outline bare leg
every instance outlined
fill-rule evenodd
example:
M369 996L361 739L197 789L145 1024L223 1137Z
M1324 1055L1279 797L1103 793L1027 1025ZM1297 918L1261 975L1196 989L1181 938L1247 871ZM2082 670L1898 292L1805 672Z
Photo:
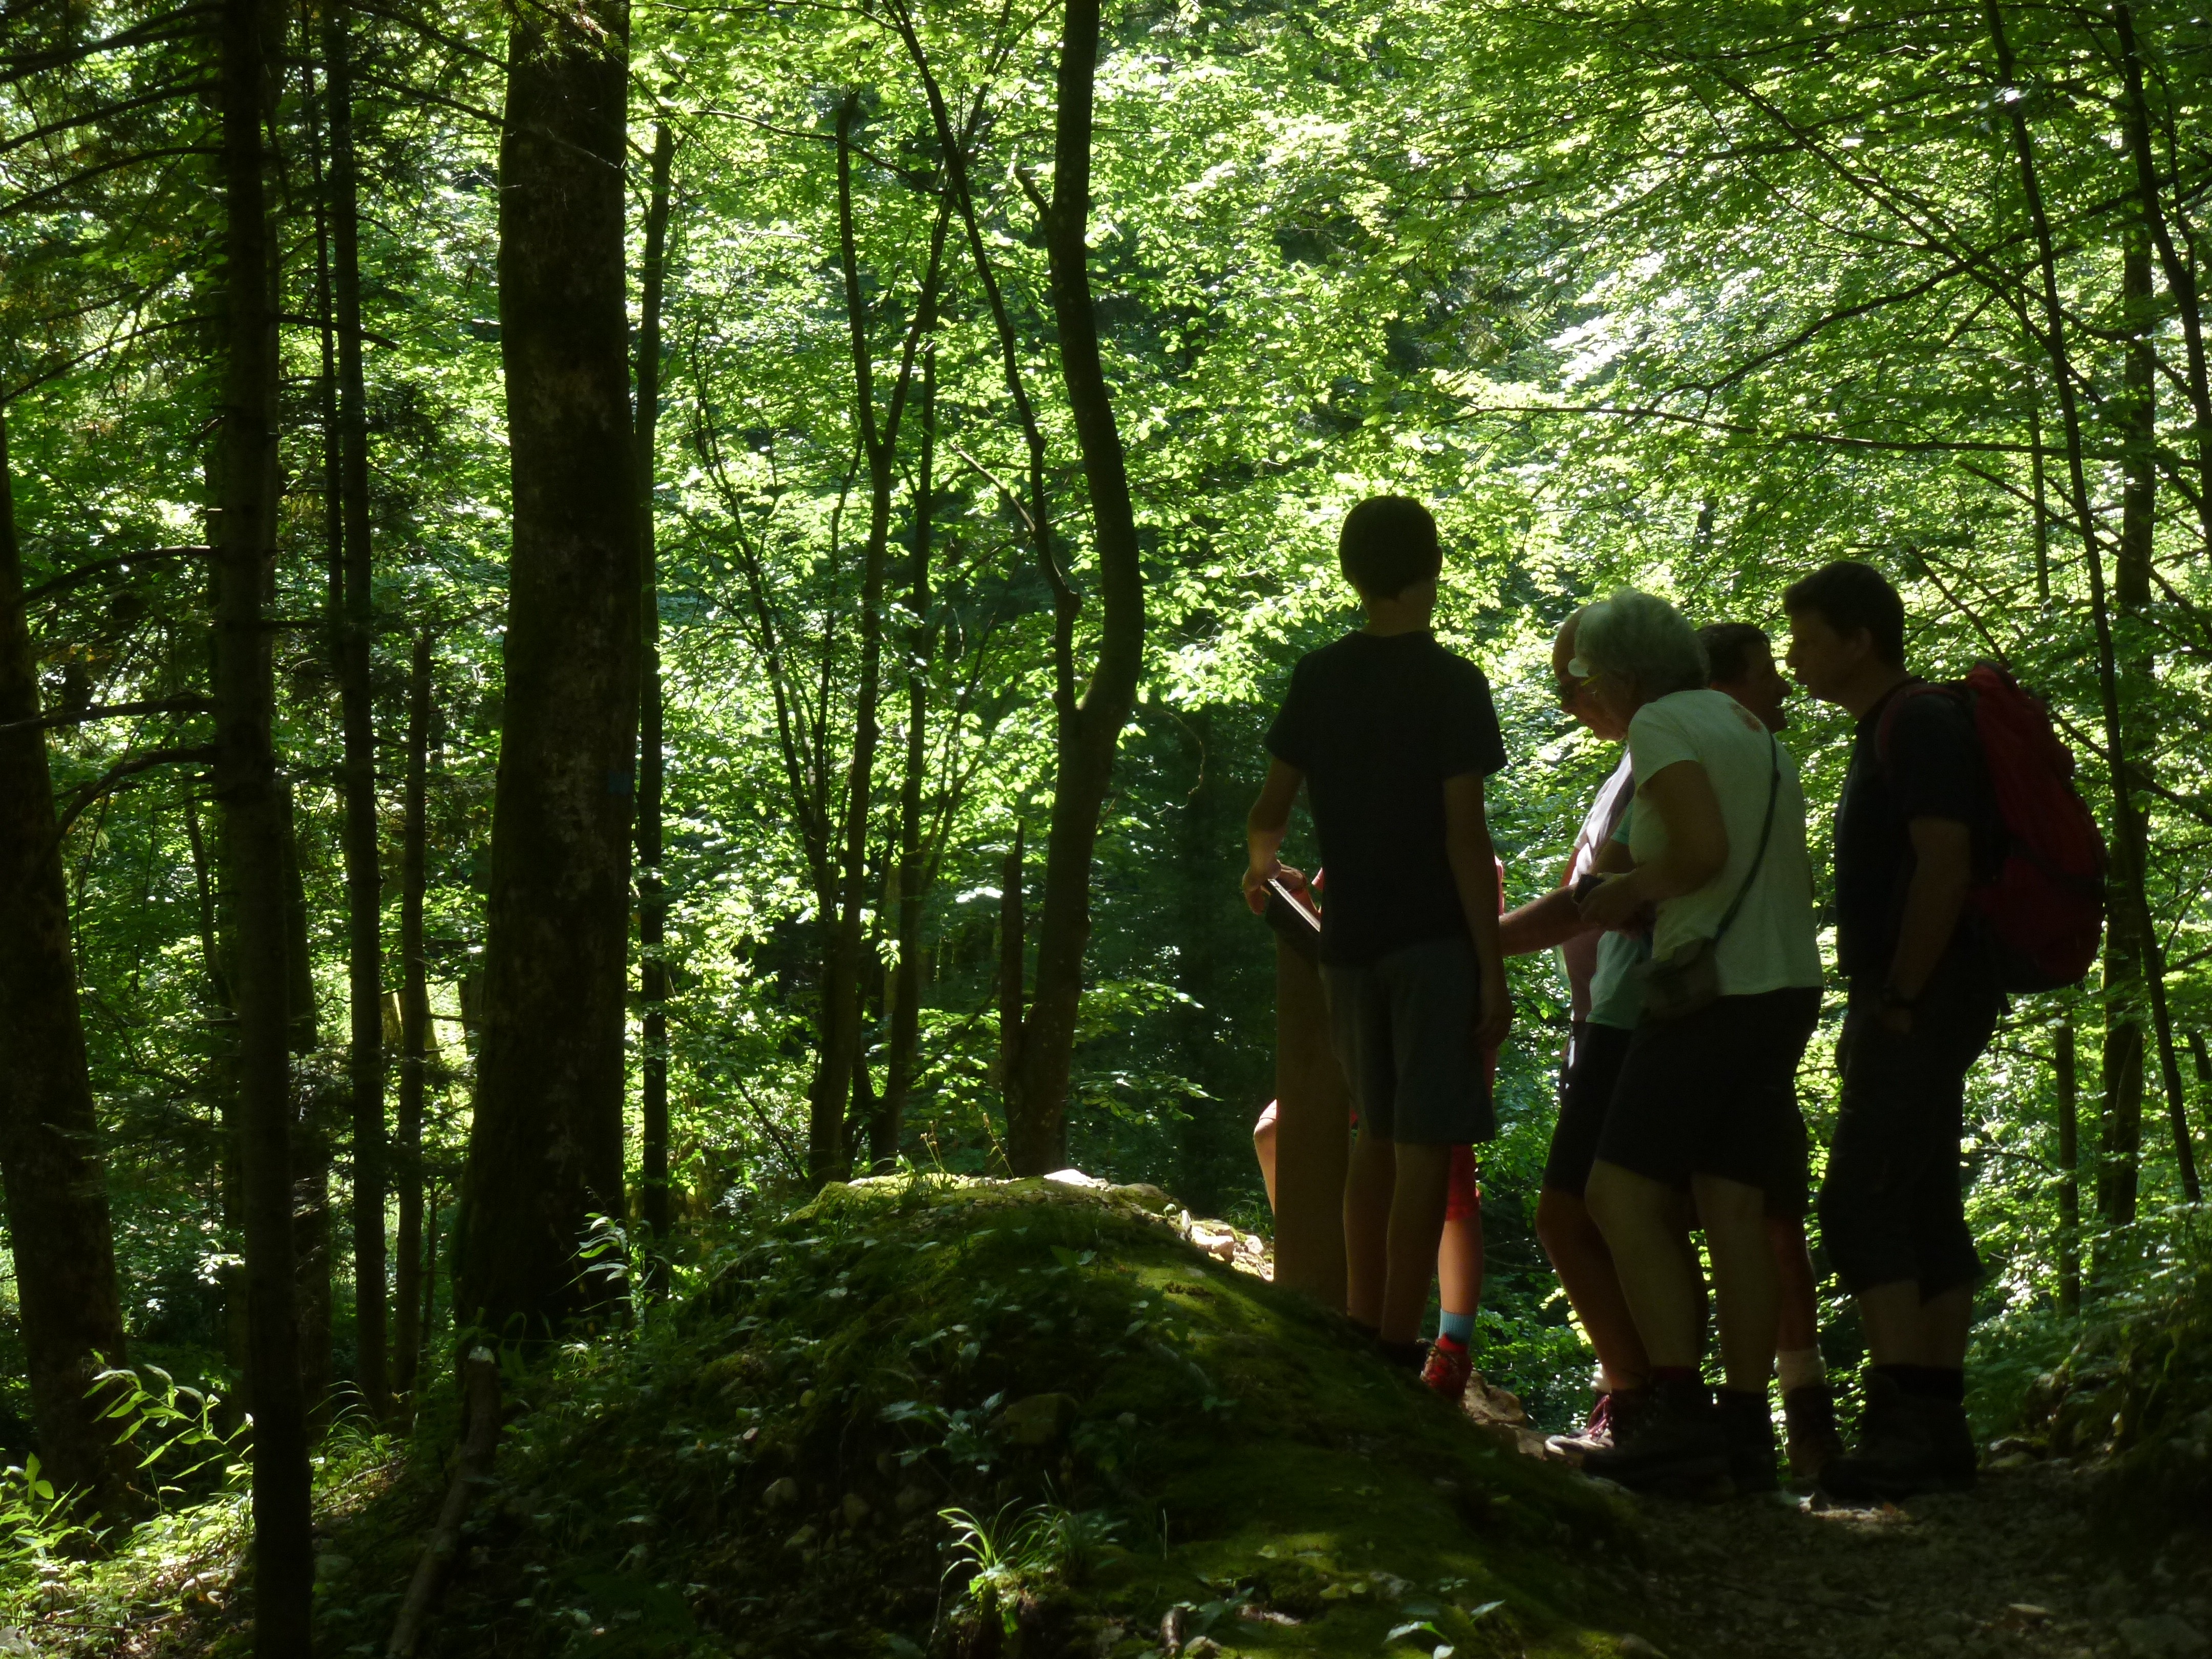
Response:
M1255 1125L1253 1133L1255 1153L1261 1171L1268 1202L1272 1212L1276 1206L1276 1183L1275 1164L1277 1121L1273 1115L1265 1116Z
M1344 1196L1343 1228L1347 1273L1347 1312L1354 1322L1372 1330L1382 1324L1387 1264L1387 1246L1396 1168L1395 1149L1389 1142L1375 1139L1363 1122L1354 1140Z
M1815 1285L1802 1218L1768 1218L1766 1224L1779 1291L1776 1345L1778 1352L1797 1352L1817 1347L1819 1337Z
M1963 1370L1972 1324L1972 1301L1971 1287L1962 1286L1941 1293L1922 1304L1923 1364L1937 1367Z
M1583 1199L1560 1188L1547 1186L1540 1191L1535 1228L1583 1329L1595 1351L1608 1389L1637 1388L1648 1381L1650 1364L1608 1248Z
M1484 1243L1480 1207L1468 1218L1444 1220L1436 1261L1440 1306L1445 1313L1473 1315L1480 1307L1485 1270Z
M1693 1190L1712 1261L1721 1332L1721 1350L1727 1387L1765 1396L1775 1352L1778 1291L1772 1248L1764 1216L1765 1194L1757 1186L1701 1174L1693 1178Z
M1857 1298L1873 1364L1924 1364L1923 1304L1917 1281L1899 1280L1860 1292Z
M1698 1358L1698 1336L1704 1288L1681 1248L1674 1189L1602 1159L1594 1166L1585 1194L1589 1213L1601 1231L1650 1365L1672 1369L1695 1368Z
M1387 1226L1386 1275L1378 1328L1384 1342L1406 1343L1418 1340L1442 1234L1452 1150L1448 1145L1400 1144L1395 1147L1395 1174Z

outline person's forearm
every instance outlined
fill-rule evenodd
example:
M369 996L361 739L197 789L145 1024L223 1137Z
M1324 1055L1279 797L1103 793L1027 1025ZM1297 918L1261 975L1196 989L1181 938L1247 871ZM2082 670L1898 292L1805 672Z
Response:
M1505 956L1526 955L1564 944L1579 935L1596 930L1598 925L1582 918L1570 888L1561 886L1509 912L1498 921L1501 953Z
M1689 855L1686 850L1671 849L1651 863L1639 865L1621 880L1632 889L1639 902L1651 905L1697 891L1715 878L1725 866L1725 860Z
M1965 869L1945 869L1923 859L1917 866L1908 885L1898 943L1887 978L1887 986L1908 1001L1920 994L1951 943L1968 895L1971 872Z
M1501 948L1499 919L1496 906L1497 887L1495 854L1485 825L1482 831L1456 836L1448 852L1455 887L1474 945L1478 961L1485 975L1503 975L1504 955Z
M1256 809L1247 824L1249 868L1256 871L1267 871L1274 866L1287 830L1287 820L1272 823L1264 822Z

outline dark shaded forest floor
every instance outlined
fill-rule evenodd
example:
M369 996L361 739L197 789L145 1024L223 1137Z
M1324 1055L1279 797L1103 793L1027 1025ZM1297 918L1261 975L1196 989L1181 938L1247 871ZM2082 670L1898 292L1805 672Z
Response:
M2032 1463L1990 1472L1972 1492L1919 1498L1899 1509L1814 1511L1809 1500L1791 1497L1702 1505L1644 1501L1638 1504L1650 1556L1639 1586L1670 1659L1963 1659L2000 1655L2039 1659L2185 1659L2212 1652L2212 1542L2203 1535L2143 1536L2118 1526L2098 1494L2094 1475L2063 1463Z
M1156 1190L960 1182L845 1188L732 1245L684 1297L627 1337L572 1345L554 1364L512 1379L507 1436L465 1533L459 1569L432 1624L424 1656L805 1659L1136 1659L1428 1654L1431 1659L2212 1659L2212 1541L2197 1527L2212 1417L2187 1387L2145 1393L2128 1352L2105 1354L2047 1416L2047 1441L2008 1443L1978 1489L1875 1511L1824 1510L1790 1495L1704 1505L1635 1498L1526 1453L1540 1438L1495 1419L1502 1397L1473 1394L1464 1417L1380 1364L1344 1322L1263 1283L1253 1240L1182 1214ZM102 1574L104 1601L53 1584L33 1615L0 1632L0 1651L209 1659L246 1651L252 1603L234 1502L227 1534L197 1552L153 1540ZM319 1652L378 1654L443 1486L454 1412L434 1404L413 1447L373 1442L328 1472L319 1538ZM2115 1420L2160 1425L2123 1457L2039 1458L2040 1444L2113 1443ZM989 1559L959 1546L963 1515L989 1530Z

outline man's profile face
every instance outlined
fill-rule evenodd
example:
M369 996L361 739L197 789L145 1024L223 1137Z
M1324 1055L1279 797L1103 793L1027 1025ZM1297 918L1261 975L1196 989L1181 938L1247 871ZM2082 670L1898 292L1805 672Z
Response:
M1770 650L1759 652L1756 661L1738 679L1714 682L1714 689L1727 694L1760 720L1771 732L1786 730L1789 724L1784 706L1791 688L1778 671Z
M1808 609L1790 615L1790 641L1785 660L1797 681L1816 699L1835 702L1842 688L1850 681L1872 643L1863 629L1846 636L1838 633L1817 610Z

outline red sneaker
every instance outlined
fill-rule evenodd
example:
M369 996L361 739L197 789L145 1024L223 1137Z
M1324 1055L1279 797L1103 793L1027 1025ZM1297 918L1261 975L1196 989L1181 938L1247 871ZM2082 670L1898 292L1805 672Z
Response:
M1432 1346L1420 1379L1425 1386L1455 1406L1460 1403L1464 1396L1474 1369L1469 1348L1441 1335Z

